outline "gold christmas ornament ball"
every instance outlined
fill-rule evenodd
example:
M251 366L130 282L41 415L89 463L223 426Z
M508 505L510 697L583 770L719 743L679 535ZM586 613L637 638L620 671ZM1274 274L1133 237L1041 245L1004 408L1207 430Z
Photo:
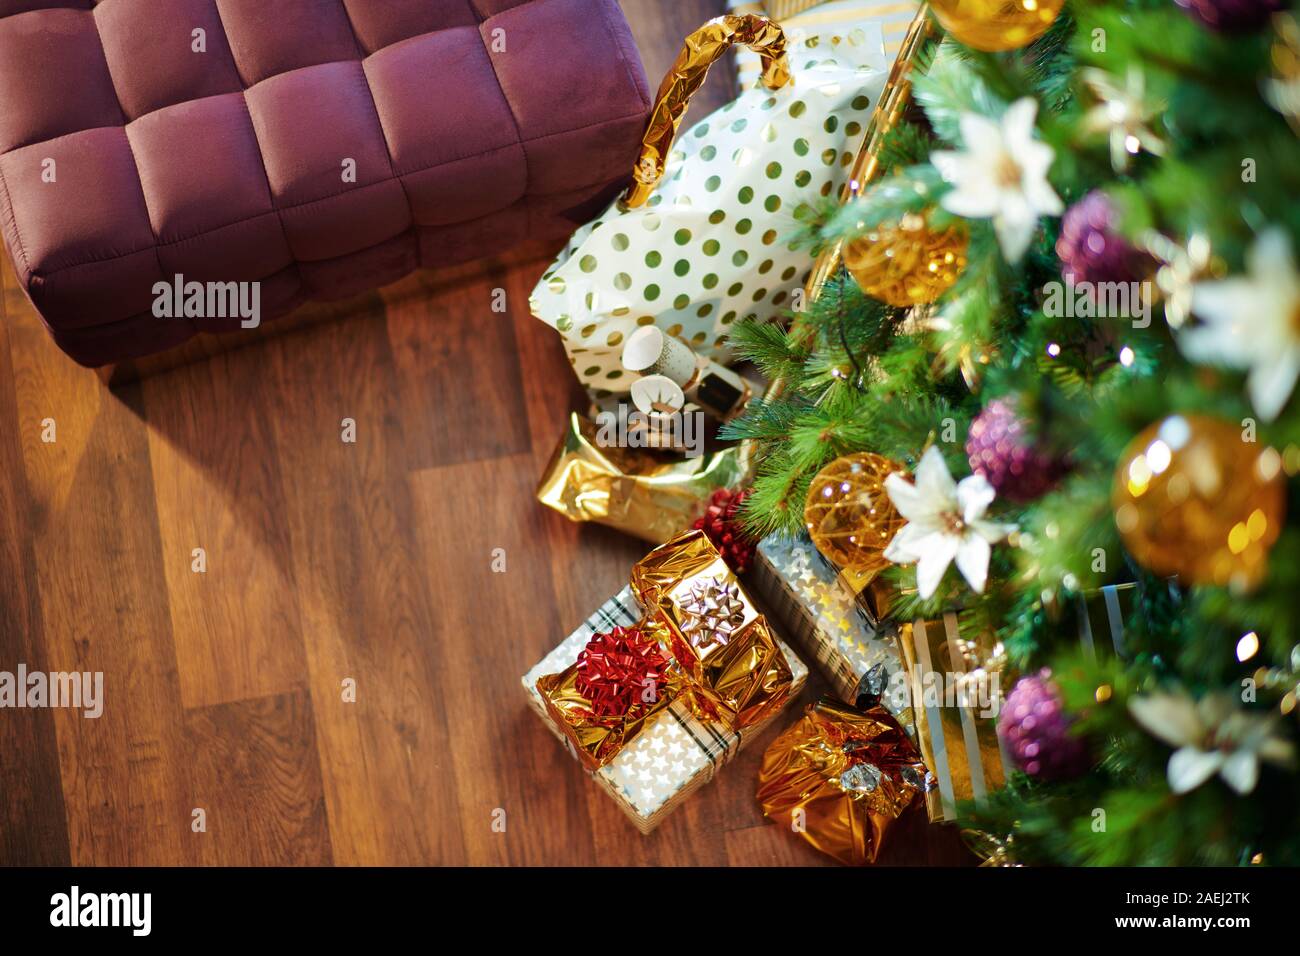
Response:
M1064 0L932 0L931 7L944 29L960 43L981 51L996 52L1018 49L1038 38L1052 25L1064 5Z
M890 564L881 555L905 520L895 509L884 487L885 477L894 472L905 472L903 466L882 456L870 453L858 453L839 458L827 465L813 479L804 510L805 526L818 551L839 567L861 578L878 573Z
M842 253L843 263L865 294L892 306L905 308L934 302L956 282L967 262L968 236L964 228L956 225L937 232L930 229L922 215L908 214L896 223L883 224L845 244Z
M1177 575L1190 584L1227 586L1245 591L1259 582L1267 571L1269 550L1281 532L1285 511L1285 481L1281 456L1272 448L1260 446L1237 425L1205 415L1173 415L1149 426L1126 448L1115 473L1112 496L1115 520L1126 548L1140 564L1159 575Z

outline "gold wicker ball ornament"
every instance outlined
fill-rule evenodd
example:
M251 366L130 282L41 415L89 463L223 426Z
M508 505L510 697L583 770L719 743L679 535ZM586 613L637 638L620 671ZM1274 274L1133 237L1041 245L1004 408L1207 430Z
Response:
M1240 426L1204 415L1171 416L1149 426L1132 441L1119 462L1111 494L1115 519L1126 548L1138 562L1159 575L1177 575L1188 583L1248 589L1259 582L1267 571L1267 556L1283 525L1285 506L1285 479L1280 455L1273 449L1245 440Z
M836 459L820 471L812 481L804 511L805 524L812 541L821 554L847 572L864 582L889 565L881 554L906 521L895 509L884 487L885 477L894 472L905 472L903 466L882 456L870 453L856 453Z
M905 308L934 302L955 283L967 262L968 236L963 227L955 225L941 231L930 230L923 215L908 214L895 223L882 224L864 235L846 243L842 253L844 264L864 293L892 306Z
M945 30L962 44L983 51L994 52L1018 49L1038 38L1052 25L1064 5L1064 0L932 0L931 7Z

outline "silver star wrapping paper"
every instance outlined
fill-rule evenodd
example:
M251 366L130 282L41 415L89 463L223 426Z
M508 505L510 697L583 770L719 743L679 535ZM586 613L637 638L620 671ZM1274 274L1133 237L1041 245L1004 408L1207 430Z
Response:
M863 699L878 698L880 703L911 734L914 729L905 667L893 631L879 631L870 624L865 611L839 580L835 568L822 557L805 534L793 539L771 536L759 543L752 579L755 591L767 602L795 645L816 664L841 700L855 706Z

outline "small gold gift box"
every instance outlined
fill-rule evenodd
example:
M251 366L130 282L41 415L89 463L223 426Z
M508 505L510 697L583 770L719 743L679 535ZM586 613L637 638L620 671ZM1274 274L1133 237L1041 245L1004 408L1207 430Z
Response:
M647 621L658 627L687 679L687 687L702 715L739 729L763 720L786 702L792 679L790 670L771 630L709 539L701 531L691 531L654 550L633 568L632 585L647 613Z

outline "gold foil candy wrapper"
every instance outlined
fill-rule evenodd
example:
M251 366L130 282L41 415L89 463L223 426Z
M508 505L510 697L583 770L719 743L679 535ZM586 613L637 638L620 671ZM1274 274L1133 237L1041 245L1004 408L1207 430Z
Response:
M643 205L662 176L679 126L694 94L703 85L710 65L737 43L756 51L762 60L762 82L768 89L775 90L787 85L791 77L783 32L778 25L766 17L754 14L728 15L713 18L686 38L682 49L658 90L633 174L633 181L624 198L625 205L632 208Z
M735 730L758 723L781 707L791 694L792 678L790 667L765 618L757 610L710 540L700 531L689 531L656 549L634 566L631 583L646 612L646 624L656 628L686 677L687 690L698 712ZM692 608L700 591L721 587L732 589L741 607L730 624L725 641L691 639L699 631L697 617Z
M920 802L922 794L934 783L904 730L892 716L878 706L862 712L826 697L808 708L803 717L770 745L761 762L757 798L765 815L773 821L792 826L796 813L802 813L802 826L792 828L817 849L845 863L857 866L875 862L894 822Z
M599 446L597 424L573 412L563 436L539 484L535 497L543 504L577 522L593 522L606 525L655 544L663 544L702 516L711 493L719 488L737 489L746 483L752 471L751 451L743 444L692 459L670 459L661 454L635 449Z
M670 704L680 691L682 682L681 674L669 671L668 686L658 700L630 715L619 717L597 717L591 713L589 701L576 687L578 666L576 662L557 674L543 676L535 683L551 718L563 732L580 762L589 770L597 770L613 759L627 742L633 739Z

